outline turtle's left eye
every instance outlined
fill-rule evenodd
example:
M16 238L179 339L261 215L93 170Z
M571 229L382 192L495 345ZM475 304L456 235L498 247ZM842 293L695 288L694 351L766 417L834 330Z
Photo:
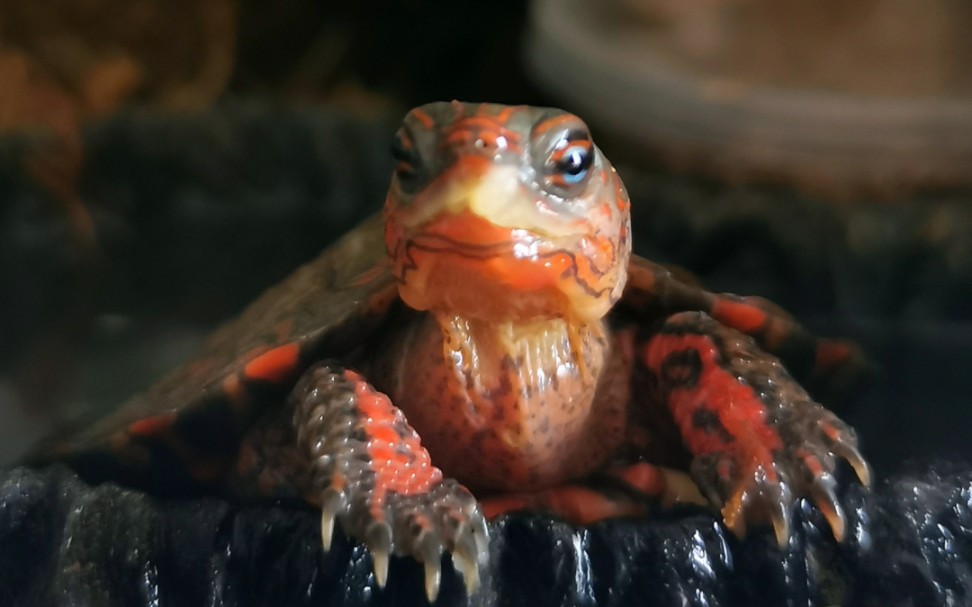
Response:
M552 184L561 188L568 189L584 182L588 176L594 159L594 151L590 139L565 139L554 149L548 160L548 175Z
M391 151L393 157L396 162L395 169L395 174L402 188L406 190L410 189L416 180L418 169L418 159L415 151L413 142L407 133L399 131L394 138Z

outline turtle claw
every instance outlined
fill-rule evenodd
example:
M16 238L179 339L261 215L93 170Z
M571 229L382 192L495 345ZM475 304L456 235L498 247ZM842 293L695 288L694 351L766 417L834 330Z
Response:
M453 554L453 562L454 568L460 572L463 578L465 584L467 597L477 593L479 589L480 583L479 569L477 563L465 556Z
M478 566L488 555L488 530L476 498L454 479L446 478L433 464L418 435L388 398L354 372L322 362L308 370L293 392L294 409L293 420L298 446L309 459L308 501L321 505L321 544L326 551L332 546L334 526L337 521L349 537L364 542L371 553L376 585L383 588L387 584L391 554L410 556L424 565L426 595L431 603L437 598L441 584L442 550L459 553L460 570L467 583L467 592L479 588ZM393 453L394 457L375 458L374 452Z
M321 535L322 545L325 552L329 551L331 546L333 536L334 524L334 513L323 509L321 520Z
M366 533L366 543L371 553L376 582L379 587L384 588L387 581L389 565L389 558L392 548L392 531L390 526L384 522L374 522L369 527Z
M426 530L419 539L416 557L423 562L425 581L425 590L429 603L433 603L438 595L441 583L441 567L442 545L440 540L436 537L436 533L430 530Z
M439 592L441 581L441 566L439 562L435 561L426 561L424 564L425 580L425 591L429 603L435 602Z
M811 493L814 503L826 519L837 542L842 542L846 531L846 516L837 499L835 489L837 483L831 474L823 473L815 480L811 489Z
M471 533L475 543L475 556L472 561L475 563L485 562L489 556L489 538L488 529L485 518L478 507L472 518L472 528Z
M332 543L333 533L336 517L345 507L346 503L346 499L343 493L329 488L325 493L321 501L321 534L322 544L325 551L329 551Z
M767 523L772 526L777 543L781 548L786 546L790 537L790 511L793 501L792 495L787 485L775 474L769 474L761 467L757 467L749 477L748 481L737 489L726 501L722 509L723 518L726 525L738 538L745 538L750 523L763 524Z
M488 555L488 533L485 520L475 499L463 486L447 478L428 491L409 495L387 494L380 508L367 500L348 500L339 493L325 494L326 499L322 499L322 538L327 548L335 519L340 521L348 535L363 541L371 553L376 586L384 588L388 580L391 555L410 556L423 565L424 587L429 603L436 602L442 583L442 555L445 550L452 556L456 571L463 576L467 596L477 592L480 586L479 567Z
M479 569L480 554L479 541L480 535L474 531L470 533L462 529L458 534L457 542L452 554L454 568L461 573L465 583L467 595L472 595L477 592L480 584Z
M373 563L376 582L379 588L384 588L386 584L387 580L389 564L389 554L381 551L372 551Z
M831 446L831 451L837 456L845 460L852 468L860 483L865 487L870 487L872 477L869 465L863 457L859 450L844 437L839 437Z
M785 547L789 542L790 534L790 499L778 500L772 503L767 503L767 507L771 510L769 516L771 521L777 543L781 548Z

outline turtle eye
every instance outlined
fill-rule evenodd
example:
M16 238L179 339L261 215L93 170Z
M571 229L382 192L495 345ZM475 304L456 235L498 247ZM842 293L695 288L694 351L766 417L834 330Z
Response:
M396 162L394 170L395 175L403 189L408 189L415 182L417 175L418 158L411 138L407 132L400 130L396 135L392 143L391 152L393 157Z
M560 141L550 156L547 163L549 179L552 185L565 189L569 189L584 182L588 176L594 159L594 150L589 138L565 138Z

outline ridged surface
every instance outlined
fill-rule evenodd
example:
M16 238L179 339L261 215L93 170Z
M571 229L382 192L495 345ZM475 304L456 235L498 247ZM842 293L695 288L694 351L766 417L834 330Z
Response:
M924 467L888 480L867 497L855 486L848 495L849 539L839 547L829 541L819 514L800 501L793 517L798 538L782 556L767 532L739 544L708 514L695 511L646 522L614 522L580 530L539 517L508 517L489 527L493 540L480 594L470 604L518 606L600 605L605 606L678 604L716 606L767 604L960 605L972 600L972 468L940 465ZM0 602L6 605L70 604L185 605L253 605L266 603L304 605L424 605L424 583L420 567L409 559L392 559L387 588L377 590L365 548L336 533L331 551L321 551L317 513L299 506L230 504L217 499L160 501L111 485L89 488L60 466L40 471L10 470L0 478ZM444 565L440 604L463 604L462 584L450 565Z

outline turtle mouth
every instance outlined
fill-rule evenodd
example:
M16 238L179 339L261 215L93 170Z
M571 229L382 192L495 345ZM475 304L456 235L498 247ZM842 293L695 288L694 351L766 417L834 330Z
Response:
M607 314L622 280L626 258L620 259L612 239L595 230L586 216L546 206L546 199L522 183L514 167L472 163L441 177L401 204L398 191L392 189L386 209L386 242L403 301L413 308L490 320L573 316L589 321Z
M527 229L501 227L467 209L456 213L448 213L427 225L412 237L408 239L408 246L414 249L445 254L452 254L471 259L483 260L503 256L526 258L534 256L541 246L542 237Z
M602 296L579 285L577 262L574 252L578 238L550 238L525 229L500 227L467 209L456 213L446 213L425 225L414 235L400 237L390 249L399 283L399 292L405 302L415 309L454 313L485 320L517 319L573 315L600 316L584 309L585 301Z

